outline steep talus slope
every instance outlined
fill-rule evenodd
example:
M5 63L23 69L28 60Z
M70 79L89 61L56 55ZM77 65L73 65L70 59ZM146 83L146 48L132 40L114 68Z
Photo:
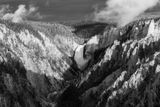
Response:
M71 27L59 24L42 24L36 23L22 24L18 24L2 21L0 23L0 107L79 107L117 107L121 106L132 107L155 107L160 105L159 97L160 97L159 85L160 73L160 33L159 18L153 19L146 19L135 21L121 28L117 28L113 25L100 23ZM88 66L82 72L78 69L73 57L75 51L80 44L82 44L88 40L94 36L99 38L98 48L95 52Z

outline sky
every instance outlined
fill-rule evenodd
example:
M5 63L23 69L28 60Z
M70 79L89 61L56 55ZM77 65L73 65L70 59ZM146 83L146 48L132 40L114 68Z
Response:
M30 5L34 6L39 9L37 10L39 13L43 18L38 19L29 17L33 20L51 21L64 21L77 20L81 20L91 15L94 11L96 7L101 7L105 2L105 0L0 0L0 6L3 5L9 5L10 11L15 11L18 7L20 5L26 5L26 8Z
M70 21L83 20L89 17L89 16L91 17L95 10L97 10L102 8L105 6L106 0L0 0L0 12L4 13L4 11L6 8L7 9L7 12L16 14L21 15L15 12L18 8L19 8L23 9L24 12L23 17L25 13L26 14L29 16L27 19L32 20L45 21L49 22L54 21ZM159 11L160 9L160 7L158 6L153 9L150 9L149 12ZM3 18L8 18L7 15ZM19 5L24 5L19 7L18 7ZM30 11L31 9L31 13ZM11 18L10 16L9 18ZM15 16L14 18L16 18Z

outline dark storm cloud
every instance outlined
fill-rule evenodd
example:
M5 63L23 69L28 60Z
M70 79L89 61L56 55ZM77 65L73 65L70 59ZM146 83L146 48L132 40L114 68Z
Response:
M94 15L95 11L99 11L104 9L105 8L107 9L106 1L112 1L110 0L0 0L0 17L1 17L7 13L14 14L20 5L25 5L25 9L24 10L28 11L31 5L32 6L36 8L36 12L33 12L33 14L28 14L27 17L24 15L19 15L24 17L21 18L24 19L30 20L47 21L77 21L87 19L92 19ZM155 7L145 11L148 12L152 12L150 13L158 12L160 11L160 6L158 3ZM104 17L106 15L101 15L106 19L106 17ZM108 17L108 15L107 14L106 16ZM15 18L13 17L12 17L13 19ZM111 0L114 1L116 0ZM142 5L143 7L143 2ZM124 9L127 10L129 9ZM138 12L133 12L136 13ZM122 17L125 18L127 17ZM119 17L118 20L120 19ZM127 18L130 19L132 18ZM121 0L117 0L119 1ZM123 5L122 7L124 7ZM28 13L30 13L29 11ZM130 11L129 13L131 13ZM158 13L154 13L156 14ZM126 18L125 20L127 20Z
M97 5L101 5L105 3L105 0L46 0L48 1L41 0L40 2L36 2L38 1L36 0L31 2L34 4L35 4L35 5L40 7L39 10L44 17L45 15L44 20L50 21L55 20L61 21L66 20L64 21L73 20L79 20L83 19L87 16L93 13L94 9L94 7L99 6Z
M26 5L26 9L27 8L31 5L35 5L33 6L38 7L38 11L43 17L43 21L60 21L77 20L81 20L87 16L93 13L95 7L102 7L99 5L103 5L105 2L105 0L0 0L0 4L3 5L9 5L11 10L11 11L15 12L19 5Z

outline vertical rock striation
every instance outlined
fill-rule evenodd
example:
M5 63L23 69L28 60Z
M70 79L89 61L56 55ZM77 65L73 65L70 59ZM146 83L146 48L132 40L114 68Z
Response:
M160 47L160 18L155 18L153 19L146 19L135 21L121 28L117 28L107 24L97 25L91 24L88 26L82 26L73 28L58 24L39 24L35 23L23 24L16 24L4 21L0 21L0 107L56 107L54 106L63 107L117 107L121 106L130 107L155 107L160 105L160 93L159 89L160 85ZM84 42L90 42L93 38L97 38L98 42L98 45L88 44L83 53L88 55L93 54L93 55L90 61L87 60L88 65L82 70L78 69L77 61L74 60L74 54L77 47L82 46Z
M160 28L159 23L160 23L159 19L146 19L144 20L139 20L127 25L123 28L117 29L119 33L114 40L106 40L108 41L112 41L112 43L106 45L107 47L105 51L105 55L103 57L100 62L96 63L93 68L90 69L88 75L83 77L84 79L79 86L79 90L81 90L83 94L81 98L83 102L83 107L90 107L91 105L94 107L117 107L121 106L130 107L154 107L160 105L159 100L159 61L160 51L159 53L160 37ZM114 36L113 34L109 35L109 34L105 36Z

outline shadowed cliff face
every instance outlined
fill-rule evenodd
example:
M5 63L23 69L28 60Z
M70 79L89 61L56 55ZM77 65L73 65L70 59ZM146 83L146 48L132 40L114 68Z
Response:
M1 21L0 26L0 62L1 66L0 73L1 82L0 87L1 92L0 95L0 107L10 107L8 106L17 107L36 107L53 105L50 101L54 100L57 94L54 94L67 87L68 83L76 78L78 73L71 69L71 65L74 65L71 59L74 49L78 44L72 40L71 36L73 35L69 27L57 24L53 27L55 27L54 32L56 35L45 36L48 35L42 30L44 29L39 30L35 30L29 25L15 24L8 22ZM66 35L61 35L64 31ZM69 38L68 33L70 36Z
M108 42L106 45L108 46L105 51L105 54L100 62L96 63L94 69L90 69L88 76L84 76L85 80L80 84L79 89L84 93L81 99L83 100L83 107L89 107L90 105L100 107L111 107L126 106L126 107L130 106L135 107L135 106L139 107L146 106L150 107L151 106L159 106L159 70L160 72L159 65L159 49L160 41L159 20L152 19L150 20L141 20L130 24L123 28L119 28L119 34L109 46Z
M160 54L159 50L160 42L160 34L159 19L145 19L133 22L121 28L116 28L115 26L107 25L105 26L100 24L89 26L89 30L77 27L75 28L70 27L59 24L40 24L36 23L20 24L15 24L8 22L1 21L0 26L0 107L56 107L119 107L117 106L145 107L160 106L159 97L159 89L160 85L159 82L160 62L159 58ZM90 50L92 50L92 58L88 62L85 69L81 70L79 69L74 57L75 50L85 42L90 43L91 36L96 36L92 38L98 38L98 44L95 49L92 45L87 46L84 50L84 55L86 51L90 56ZM81 30L87 32L87 33L81 32ZM93 34L92 30L94 30L94 35Z

